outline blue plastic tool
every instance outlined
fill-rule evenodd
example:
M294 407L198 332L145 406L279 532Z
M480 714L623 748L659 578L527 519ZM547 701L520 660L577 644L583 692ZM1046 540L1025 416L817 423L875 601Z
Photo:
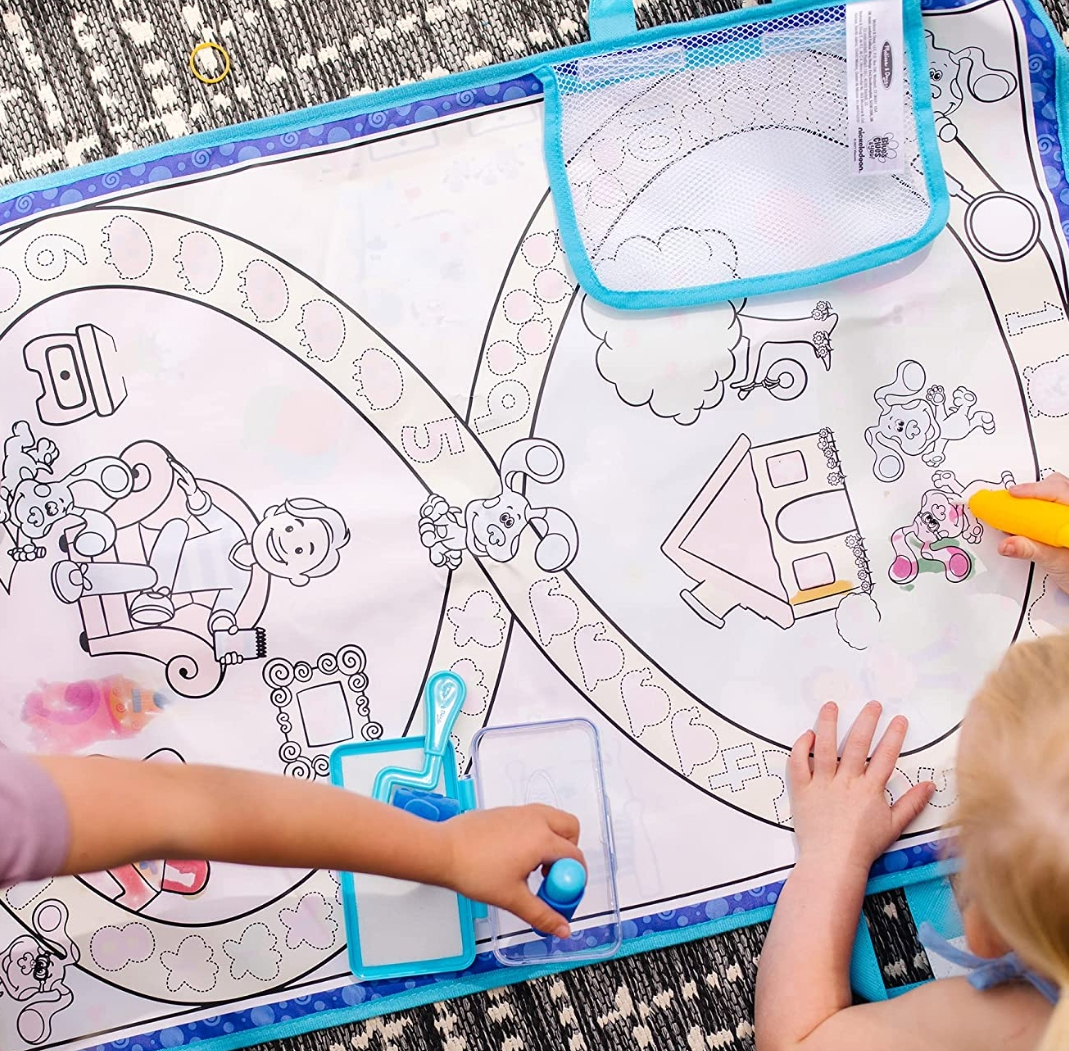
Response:
M408 812L425 819L438 822L447 820L460 814L461 810L460 802L438 793L426 792L403 787L396 787L393 792L392 804Z
M566 919L571 920L584 894L587 883L586 870L579 861L569 858L565 858L553 863L537 892L538 897Z
M383 802L391 803L395 789L404 788L432 792L438 787L442 772L443 760L450 745L450 734L466 698L466 687L462 677L451 671L441 671L431 676L426 685L424 695L425 720L424 763L422 770L416 771L399 767L386 767L377 774L373 789L373 798Z
M529 882L547 906L576 926L573 937L563 938L532 930L505 909L484 906L447 889L341 873L341 889L351 971L363 982L464 971L475 961L477 920L487 920L490 948L498 963L512 968L547 962L570 963L611 957L621 945L622 931L615 879L616 867L597 730L588 720L576 719L489 728L476 733L466 751L471 759L471 777L458 778L457 757L450 743L451 731L464 700L464 683L450 672L429 676L422 700L426 705L425 733L400 739L353 742L339 746L331 755L331 782L365 794L370 787L378 799L432 821L451 820L455 812L513 806L548 799L582 816L585 833L581 844L591 869L565 859L531 875Z

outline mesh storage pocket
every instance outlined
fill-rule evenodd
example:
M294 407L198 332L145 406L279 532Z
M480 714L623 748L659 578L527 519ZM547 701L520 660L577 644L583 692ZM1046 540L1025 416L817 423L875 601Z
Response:
M569 61L542 71L547 107L547 156L564 242L581 283L594 297L619 307L664 307L792 288L827 280L899 258L930 240L946 221L946 196L926 94L918 111L907 75L904 79L903 141L884 142L889 158L902 157L895 174L858 174L847 98L847 19L845 6L826 6L771 18L763 14L715 31L669 37L603 55Z

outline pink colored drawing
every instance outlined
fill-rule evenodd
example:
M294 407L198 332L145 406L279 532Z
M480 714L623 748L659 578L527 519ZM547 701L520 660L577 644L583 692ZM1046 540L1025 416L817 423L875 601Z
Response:
M143 226L128 216L120 214L113 217L103 228L102 246L105 251L105 262L114 268L123 280L135 280L144 276L152 266L154 255L151 239Z
M43 683L24 700L22 719L31 728L33 746L39 750L66 753L80 750L101 741L128 738L137 735L150 720L161 712L170 699L167 695L144 687L122 676L113 676L98 680L85 680L69 683Z
M8 268L0 268L0 313L5 312L15 306L21 294L21 284L16 274Z
M242 307L254 315L258 321L270 323L279 320L288 309L290 296L288 286L282 274L274 266L262 259L253 259L239 274L238 288Z
M606 626L602 621L580 627L575 634L574 647L586 690L596 690L599 683L609 681L617 677L623 669L624 661L624 653L620 646L608 636Z
M559 582L552 578L542 578L532 584L529 590L529 602L542 647L548 646L554 638L568 634L578 625L579 611L575 602L569 597L561 592Z
M334 361L345 342L346 328L344 317L336 305L326 300L314 299L301 306L301 318L295 327L301 335L300 343L305 349L309 358L327 362Z
M910 584L921 571L923 561L941 564L947 580L954 584L964 581L972 571L973 559L964 548L949 541L962 539L969 544L978 544L983 536L983 526L971 516L968 507L968 495L977 488L992 487L992 483L974 482L963 488L951 471L936 471L931 478L934 486L922 495L920 509L910 525L896 529L891 538L895 556L888 573L891 580L900 585ZM1005 472L1001 484L1005 486L1013 483L1012 475Z
M376 347L369 347L354 362L354 381L357 386L357 393L367 401L373 411L381 411L392 408L400 401L404 388L403 375L399 366L392 356Z
M221 249L215 237L205 231L193 230L179 238L179 249L173 260L177 265L177 277L184 283L185 289L205 296L213 291L222 275L224 263Z
M537 232L527 236L523 242L521 248L524 258L529 265L536 268L546 267L552 262L556 254L557 247L553 235L546 232Z
M671 729L680 763L680 767L685 776L690 776L696 767L704 765L715 759L720 750L719 738L715 730L702 721L701 711L696 707L676 711L672 718Z
M654 676L651 668L647 667L642 669L629 671L621 679L621 698L635 738L639 737L649 728L663 723L669 716L671 709L671 701L667 692L653 681Z

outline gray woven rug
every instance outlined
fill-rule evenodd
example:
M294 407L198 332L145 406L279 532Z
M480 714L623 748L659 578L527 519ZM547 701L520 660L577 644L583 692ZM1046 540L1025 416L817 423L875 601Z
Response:
M5 0L0 6L0 183L16 181L200 131L314 105L432 75L482 66L578 42L585 36L584 0L200 0ZM752 1010L757 958L766 928L762 925L681 946L273 1044L273 1051L475 1051L598 1051L602 1049L747 1049L753 1047ZM893 987L931 976L902 893L893 891L867 901L866 913L885 980ZM640 0L640 25L688 19L736 6L732 0ZM218 86L201 85L186 66L192 47L205 40L221 42L232 56L232 73ZM1066 29L1069 0L1047 0L1059 30Z
M437 74L479 67L578 42L585 37L585 0L272 0L6 0L0 7L0 182L16 181L181 136L319 104ZM202 85L189 74L189 52L201 41L217 41L232 55L232 72L217 86ZM658 0L641 8L641 24L681 20L735 7L733 0ZM205 65L201 71L210 77L218 71Z

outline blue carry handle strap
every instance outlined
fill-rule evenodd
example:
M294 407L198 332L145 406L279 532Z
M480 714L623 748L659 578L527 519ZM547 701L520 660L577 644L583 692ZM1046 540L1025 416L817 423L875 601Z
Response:
M587 20L591 42L609 42L634 35L638 31L633 0L590 0Z

